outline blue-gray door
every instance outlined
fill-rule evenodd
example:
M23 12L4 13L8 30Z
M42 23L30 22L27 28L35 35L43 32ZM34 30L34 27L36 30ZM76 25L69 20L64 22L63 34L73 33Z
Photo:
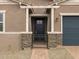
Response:
M39 39L44 39L45 28L45 24L44 21L46 20L43 20L39 19L41 20L37 19L35 22L35 35L36 37L34 38L41 40Z
M36 25L35 23L36 29L36 34L43 34L45 30L44 25L44 21L42 20L36 20Z
M63 44L66 45L71 45L76 46L74 45L79 45L79 16L63 16Z

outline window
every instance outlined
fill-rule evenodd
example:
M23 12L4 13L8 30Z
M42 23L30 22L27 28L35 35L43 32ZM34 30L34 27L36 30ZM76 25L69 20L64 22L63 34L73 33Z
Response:
M41 20L37 20L37 24L42 24L44 22Z
M5 18L5 11L0 11L0 32L6 31L5 30L5 26L4 28L5 24L4 22Z

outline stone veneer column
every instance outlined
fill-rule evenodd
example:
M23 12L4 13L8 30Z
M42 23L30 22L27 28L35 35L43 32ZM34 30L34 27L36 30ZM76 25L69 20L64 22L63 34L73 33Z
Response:
M32 44L32 34L21 34L21 48L23 49L29 47L31 48Z
M62 45L62 34L49 34L48 37L48 47L51 48L57 47L58 45Z

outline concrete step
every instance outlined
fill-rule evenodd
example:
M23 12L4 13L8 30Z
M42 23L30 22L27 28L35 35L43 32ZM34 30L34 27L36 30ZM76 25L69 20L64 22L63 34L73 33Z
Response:
M36 47L47 48L47 43L45 42L34 42L33 45L33 47Z

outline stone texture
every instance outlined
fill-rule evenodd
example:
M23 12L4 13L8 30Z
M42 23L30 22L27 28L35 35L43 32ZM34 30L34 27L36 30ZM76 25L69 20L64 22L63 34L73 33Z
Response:
M48 45L49 49L51 47L56 47L58 45L62 45L62 35L60 34L49 34L48 37Z
M32 35L30 34L21 34L21 48L31 47L32 45Z

